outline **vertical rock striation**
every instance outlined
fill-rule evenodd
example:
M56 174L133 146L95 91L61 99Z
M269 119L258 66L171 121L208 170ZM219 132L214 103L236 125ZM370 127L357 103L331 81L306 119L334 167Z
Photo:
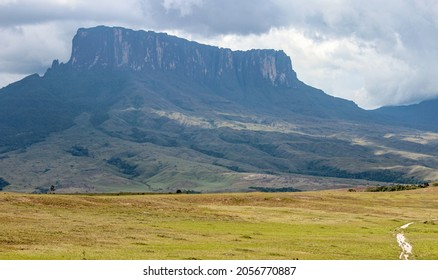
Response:
M262 83L274 86L281 86L290 87L298 82L296 75L292 68L291 60L283 51L267 50L233 51L229 49L215 47L201 44L161 33L141 31L135 31L118 27L107 27L101 26L87 29L80 28L73 40L72 54L69 63L73 68L84 69L91 69L96 68L137 71L159 71L173 73L206 83L241 84L247 86L257 86Z

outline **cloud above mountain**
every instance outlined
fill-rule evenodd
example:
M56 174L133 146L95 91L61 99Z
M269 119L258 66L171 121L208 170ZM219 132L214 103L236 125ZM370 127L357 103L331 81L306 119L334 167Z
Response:
M431 0L348 1L344 0L325 1L317 0L259 0L245 1L223 0L125 0L121 1L49 0L36 1L24 0L0 0L0 49L0 87L19 77L36 72L43 73L53 59L69 60L71 39L77 28L98 25L117 25L130 28L163 31L205 43L238 49L266 48L283 49L291 58L300 79L331 94L355 101L362 107L373 108L381 105L410 103L438 96L438 80L433 76L437 70L438 50L438 2Z

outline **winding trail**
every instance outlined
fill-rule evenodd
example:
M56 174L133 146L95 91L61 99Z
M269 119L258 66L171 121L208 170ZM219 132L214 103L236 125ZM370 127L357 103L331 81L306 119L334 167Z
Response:
M401 232L396 235L397 242L402 250L402 251L399 257L401 259L409 260L409 257L412 253L412 249L413 249L412 245L407 242L405 236L404 237L404 232ZM400 227L401 230L406 229L415 222L410 222Z

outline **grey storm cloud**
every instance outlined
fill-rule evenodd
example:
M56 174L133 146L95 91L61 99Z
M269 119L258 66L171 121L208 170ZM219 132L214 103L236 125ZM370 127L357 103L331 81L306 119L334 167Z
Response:
M143 10L146 16L153 19L153 25L159 28L163 27L172 29L177 28L181 28L188 32L201 34L207 36L232 33L244 35L254 33L264 33L274 26L280 26L284 24L283 16L286 16L279 5L274 1L259 0L247 1L224 0L218 1L204 1L200 0L182 1L168 0L170 1L143 1Z
M299 76L307 83L321 88L330 94L353 100L362 106L370 108L388 104L400 104L414 102L438 96L438 80L433 76L438 70L438 49L438 2L434 0L389 0L383 1L335 0L331 1L313 0L219 0L117 0L113 1L97 0L92 1L80 0L0 0L0 87L6 84L19 75L44 72L53 59L69 60L71 39L78 28L98 25L123 26L129 28L163 31L187 37L191 39L235 49L266 48L283 49L291 56Z
M229 34L236 34L242 36L267 34L273 29L285 29L292 28L297 30L312 42L309 49L305 51L305 55L317 57L323 51L325 56L318 65L311 65L321 68L316 71L310 67L303 65L304 76L308 76L309 83L318 85L332 94L351 99L366 107L375 107L387 104L398 104L415 102L438 96L438 83L433 75L438 69L435 62L438 58L438 2L431 0L390 0L382 1L336 0L332 1L310 0L235 1L231 0L214 1L202 0L183 1L175 0L167 0L160 2L148 1L144 7L150 6L157 27L162 26L208 37ZM289 45L300 44L295 37L289 38L285 35L284 40L290 40ZM291 47L290 55L294 58L297 47ZM273 38L265 35L265 40L269 41ZM321 74L312 74L312 70ZM328 80L332 75L333 81Z

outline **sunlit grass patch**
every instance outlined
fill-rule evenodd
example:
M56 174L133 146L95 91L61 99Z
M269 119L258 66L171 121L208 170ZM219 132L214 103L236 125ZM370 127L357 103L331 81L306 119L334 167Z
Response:
M416 222L404 232L413 247L414 259L438 259L438 232L436 219L438 215L438 187L393 193L374 193L339 191L305 192L299 193L264 193L177 195L39 195L0 193L0 259L398 259L400 253L395 237L399 227L409 222Z

